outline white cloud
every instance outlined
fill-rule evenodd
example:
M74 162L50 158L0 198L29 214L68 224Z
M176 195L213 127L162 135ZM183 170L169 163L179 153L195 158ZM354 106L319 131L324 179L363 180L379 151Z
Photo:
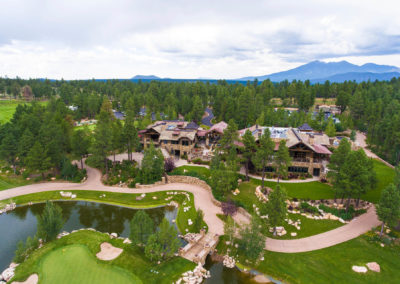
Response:
M398 1L330 1L324 0L286 1L213 1L209 0L197 1L143 1L115 0L111 1L77 0L62 1L48 0L2 0L0 12L0 76L40 77L74 79L79 78L129 78L137 74L153 74L164 77L195 78L199 77L234 78L251 75L260 75L284 70L315 59L326 60L347 59L355 63L371 62L400 65L400 18L396 16L399 6Z

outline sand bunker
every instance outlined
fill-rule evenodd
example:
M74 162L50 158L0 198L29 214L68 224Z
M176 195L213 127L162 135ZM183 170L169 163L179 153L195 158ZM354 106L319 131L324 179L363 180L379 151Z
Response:
M101 250L100 252L96 254L97 258L101 260L105 260L107 261L112 260L118 257L123 251L123 249L112 246L110 243L105 242L100 245Z
M13 284L37 284L38 282L38 276L37 274L33 274L31 275L27 278L28 279L22 282L17 282L15 281L11 283Z

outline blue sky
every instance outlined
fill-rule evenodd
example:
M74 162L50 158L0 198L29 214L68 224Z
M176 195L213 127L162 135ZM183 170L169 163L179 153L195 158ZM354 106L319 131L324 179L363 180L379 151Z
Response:
M262 75L289 69L313 60L333 61L346 60L358 64L370 62L400 66L400 32L399 1L375 0L327 1L323 0L281 1L225 1L209 0L195 1L157 0L151 1L117 0L80 1L76 0L63 1L53 0L2 0L0 12L0 76L31 78L41 77L73 79L98 78L129 78L137 74L153 74L161 77L182 78L235 78L253 75Z

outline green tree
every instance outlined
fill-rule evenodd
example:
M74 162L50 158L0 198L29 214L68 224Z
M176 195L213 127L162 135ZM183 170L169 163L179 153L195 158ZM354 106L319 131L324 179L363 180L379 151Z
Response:
M340 107L340 110L342 114L346 109L350 101L351 97L349 93L345 91L341 90L338 95L336 99L336 105Z
M392 226L392 227L396 226L400 217L400 191L393 185L395 184L391 184L382 191L381 196L379 203L377 207L377 214L380 221L382 221L380 236L382 236L383 230L385 225Z
M54 240L60 232L64 224L62 213L62 209L57 205L50 201L47 201L42 214L38 218L38 229L37 227L38 236L46 242Z
M356 206L358 206L360 196L373 188L377 182L372 159L368 158L362 148L357 151L350 152L345 161L339 172L339 175L337 183L340 188L344 189L344 195L346 195L348 199L347 198L346 212L349 208L350 204L350 198L357 198Z
M274 229L274 236L276 233L276 227L283 224L285 218L286 218L287 214L286 199L287 197L285 191L281 188L279 184L278 184L274 190L270 193L268 199L269 199L265 206L265 209L268 216L268 220L270 227L271 225Z
M135 214L132 219L130 225L130 238L132 242L133 245L138 245L136 244L142 245L146 244L151 234L153 233L154 229L154 225L153 221L149 216L144 210L140 210L135 213Z
M114 161L115 164L116 153L117 151L122 149L124 145L123 128L123 127L120 120L116 119L111 125L112 129L111 134L112 132L111 147L112 150Z
M328 173L328 178L330 178L332 182L334 190L335 190L335 201L336 199L338 194L343 194L343 188L341 188L341 184L339 180L340 176L339 174L341 169L346 161L346 160L348 156L351 151L351 146L347 139L342 139L337 149L334 150L330 158L330 162L328 165L329 172Z
M44 173L51 168L51 161L50 157L48 157L46 152L44 150L42 144L38 141L36 141L32 148L30 150L26 159L26 163L28 168L33 171L37 171L41 173L42 175L43 180L44 178Z
M164 158L162 153L160 149L156 149L152 143L149 147L144 150L144 154L141 165L141 170L139 174L139 179L142 184L150 184L155 182L161 180L164 173Z
M256 148L256 144L255 139L251 132L248 129L243 136L242 141L244 145L241 150L242 150L242 154L245 164L245 174L247 182L249 179L249 175L248 177L249 171L249 165L254 155Z
M8 132L4 138L3 139L0 145L0 159L4 160L12 166L15 174L16 170L17 147L17 141L14 136L12 132Z
M227 219L225 223L224 224L224 231L225 237L226 235L231 243L232 243L233 237L234 239L235 231L235 222L233 218L229 215L227 215Z
M354 130L352 130L350 136L350 140L354 142L356 139L356 131Z
M167 259L173 256L177 251L180 246L180 242L177 236L178 234L174 226L170 225L169 221L165 218L164 218L161 223L159 229L157 233L157 238L161 248L162 255L164 259Z
M395 173L394 184L400 192L400 166L399 164L396 168L395 166Z
M138 147L139 143L139 139L137 131L135 125L135 118L133 102L128 102L128 109L126 113L126 117L125 122L123 128L123 135L127 149L128 155L128 160L132 162L132 152Z
M71 148L73 155L74 155L80 158L81 165L81 169L83 169L83 160L84 156L88 154L90 145L90 138L87 134L87 130L77 129L79 130L74 131L71 137Z
M204 113L204 109L201 98L199 96L195 96L193 100L193 106L191 116L192 119L197 122L200 122Z
M224 131L223 135L220 141L221 148L224 150L229 149L227 148L235 147L234 142L237 141L238 141L238 128L236 123L231 119L228 124L228 126Z
M285 140L281 140L279 144L279 146L278 150L275 155L274 159L274 163L275 167L278 177L278 184L280 179L281 178L286 178L288 173L288 167L289 167L291 163L291 159L289 153L288 147L286 146L286 142Z
M269 129L265 129L263 134L262 135L259 140L259 145L257 148L252 160L257 169L262 171L262 188L264 188L265 171L267 166L271 163L272 157L274 151L275 143L271 140L270 135Z
M329 117L327 125L325 129L325 133L330 137L332 137L336 136L336 128L334 123L332 119L330 118Z
M238 249L241 254L251 263L255 263L262 253L265 246L265 238L262 233L260 229L261 225L258 218L255 216L253 216L250 224L242 228L239 233L240 234L240 238L238 241L239 246Z
M152 261L160 260L162 257L162 251L160 243L159 243L157 234L153 234L149 236L147 243L145 247L145 253L146 257L150 259Z

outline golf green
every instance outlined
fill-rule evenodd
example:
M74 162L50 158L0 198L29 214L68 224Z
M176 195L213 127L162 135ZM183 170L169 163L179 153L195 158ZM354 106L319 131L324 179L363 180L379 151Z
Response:
M135 275L121 268L109 264L101 263L91 253L87 247L83 245L70 245L58 249L51 252L41 261L40 266L39 281L43 284L50 283L48 284L79 283L85 284L96 283L116 283L123 284L142 283L142 281Z

